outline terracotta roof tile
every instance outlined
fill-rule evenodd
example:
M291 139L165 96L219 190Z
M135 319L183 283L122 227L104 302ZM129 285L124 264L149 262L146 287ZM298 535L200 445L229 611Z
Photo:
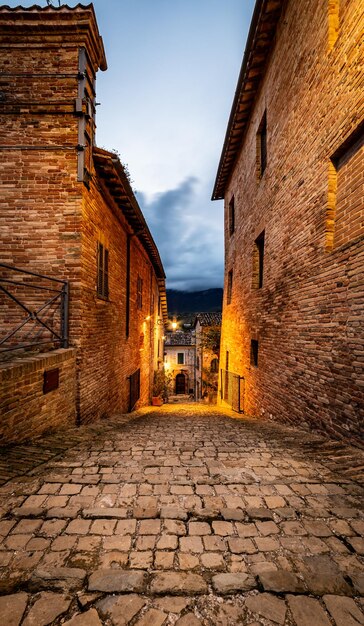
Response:
M198 313L196 316L195 324L196 326L198 320L200 324L202 326L221 326L222 320L222 313L220 312L213 312L207 313L209 312L205 313Z

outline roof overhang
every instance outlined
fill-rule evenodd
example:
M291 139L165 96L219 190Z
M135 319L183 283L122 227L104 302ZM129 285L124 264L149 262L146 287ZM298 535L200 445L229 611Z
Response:
M78 45L85 44L95 72L100 69L104 72L107 68L107 64L104 47L103 40L99 33L96 17L93 4L84 5L80 3L72 7L62 3L61 7L33 5L29 7L16 6L12 8L6 5L0 7L0 36L3 44L16 42L25 45L41 42L46 50L46 45L69 45L73 44Z
M264 76L267 61L274 39L277 26L285 0L256 0L255 6L244 55L233 102L212 196L212 200L224 199L227 184L229 180L244 137L258 91Z
M161 302L161 307L164 325L166 325L168 320L167 300L166 293L164 268L156 245L129 182L122 165L117 155L102 149L93 147L93 156L96 172L104 182L110 194L126 220L131 229L131 234L137 237L144 248L153 266L157 279Z

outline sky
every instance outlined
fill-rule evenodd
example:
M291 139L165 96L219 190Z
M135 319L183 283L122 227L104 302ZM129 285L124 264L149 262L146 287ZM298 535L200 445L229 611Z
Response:
M191 291L223 286L223 202L210 200L242 59L255 0L93 0L100 32L104 41L108 70L97 74L97 146L118 152L123 163L128 165L137 199L159 249L167 278L167 287ZM0 4L30 6L36 3L45 6L47 0L0 0ZM75 6L78 1L68 0L69 6Z

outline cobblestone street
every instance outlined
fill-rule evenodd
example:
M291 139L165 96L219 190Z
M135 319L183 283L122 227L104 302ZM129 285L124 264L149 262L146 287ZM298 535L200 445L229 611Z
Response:
M179 626L217 625L356 626L364 623L364 543L363 486L364 455L360 451L320 437L267 422L239 419L216 408L192 404L179 406L167 405L157 410L105 420L91 426L55 434L29 445L3 449L0 534L0 622L6 626L43 626L50 624L76 626L119 625L156 626L175 624Z

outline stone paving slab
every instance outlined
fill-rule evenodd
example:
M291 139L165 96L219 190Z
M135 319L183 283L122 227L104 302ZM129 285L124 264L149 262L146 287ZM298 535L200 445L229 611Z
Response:
M19 455L10 449L9 473L16 471L11 459L29 458L18 467L19 476L8 479L0 489L0 614L8 616L9 624L73 624L78 625L105 624L205 626L237 624L299 626L364 624L364 545L363 487L359 468L364 467L362 452L308 433L245 418L212 407L190 404L169 406L132 416L119 416L69 433L60 452L60 434L54 434L55 446L52 455L52 436L22 449ZM37 450L44 450L37 462Z

